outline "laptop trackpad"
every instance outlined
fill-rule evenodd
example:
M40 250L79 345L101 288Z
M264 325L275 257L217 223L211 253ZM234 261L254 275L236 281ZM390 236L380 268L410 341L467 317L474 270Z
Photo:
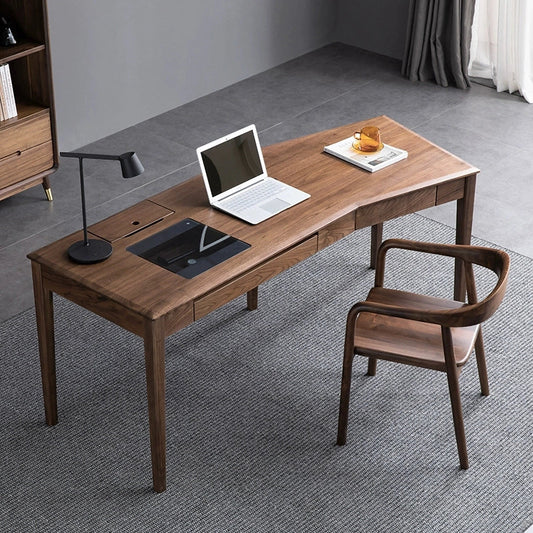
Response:
M274 198L260 205L259 207L271 213L277 213L280 211L285 209L291 205L291 204L282 200L278 198Z

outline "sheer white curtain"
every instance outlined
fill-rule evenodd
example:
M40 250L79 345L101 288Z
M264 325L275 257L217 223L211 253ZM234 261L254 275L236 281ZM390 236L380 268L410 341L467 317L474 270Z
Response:
M498 91L519 92L527 102L533 103L533 0L476 0L472 30L472 38L468 74L472 76L492 79Z

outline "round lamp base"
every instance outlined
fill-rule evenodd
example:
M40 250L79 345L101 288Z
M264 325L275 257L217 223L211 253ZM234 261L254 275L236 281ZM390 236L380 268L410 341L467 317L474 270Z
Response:
M79 241L70 246L68 250L69 258L76 263L85 264L93 264L106 260L112 253L112 248L111 244L103 240L89 239L87 244L83 241Z

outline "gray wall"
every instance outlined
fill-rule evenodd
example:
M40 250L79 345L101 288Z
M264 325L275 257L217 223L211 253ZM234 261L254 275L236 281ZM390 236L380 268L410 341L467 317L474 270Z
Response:
M48 9L57 124L60 150L70 150L98 139L320 47L332 41L336 18L336 0L48 0Z
M339 17L336 32L336 39L344 43L375 52L380 54L402 60L405 41L409 2L411 0L376 0L372 1L354 0L338 0Z
M353 0L48 0L48 9L57 122L60 151L74 149L282 63L334 41L339 41L396 58L402 56L408 0L381 0L374 2Z

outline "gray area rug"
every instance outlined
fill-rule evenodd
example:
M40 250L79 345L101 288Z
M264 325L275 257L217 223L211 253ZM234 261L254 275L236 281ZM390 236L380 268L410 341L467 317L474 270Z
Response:
M365 377L366 359L356 358L347 446L335 446L345 316L350 306L365 295L374 278L368 267L369 230L349 236L261 287L258 311L246 312L243 297L167 339L167 448L168 490L160 495L152 492L142 340L60 298L55 298L59 424L51 429L44 422L33 309L1 324L0 531L13 532L341 532L524 532L533 522L533 359L531 355L532 261L513 253L511 280L504 304L484 328L491 396L481 398L474 359L465 369L460 380L471 469L460 471L445 374L380 362L376 378ZM449 296L451 292L451 263L408 259L399 255L391 262L388 283ZM385 235L452 243L453 230L416 214L386 224Z

